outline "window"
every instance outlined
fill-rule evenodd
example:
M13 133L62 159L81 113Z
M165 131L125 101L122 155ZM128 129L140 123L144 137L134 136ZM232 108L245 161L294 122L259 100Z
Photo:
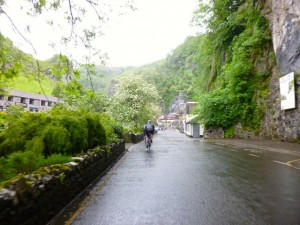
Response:
M4 100L4 96L2 95L0 95L0 100Z
M49 108L50 107L52 106L52 102L49 101L48 104Z
M41 102L41 106L45 106L46 104L46 102L42 100Z
M13 101L13 96L9 96L8 99L8 101Z
M32 105L34 104L34 99L30 99L29 104L33 104Z
M21 103L26 103L26 98L21 98Z

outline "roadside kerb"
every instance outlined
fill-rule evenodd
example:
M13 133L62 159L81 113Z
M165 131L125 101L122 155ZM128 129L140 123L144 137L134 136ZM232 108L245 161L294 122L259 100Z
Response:
M204 139L204 142L223 146L227 146L229 147L242 149L249 148L260 150L272 151L273 152L288 154L300 157L300 144L299 147L299 151L292 150L285 148L279 148L272 146L267 146L267 144L265 143L258 144L260 142L257 142L257 144L252 144L247 143L246 144L247 140L236 140L238 141L232 140L227 140L213 139L209 139L211 140Z

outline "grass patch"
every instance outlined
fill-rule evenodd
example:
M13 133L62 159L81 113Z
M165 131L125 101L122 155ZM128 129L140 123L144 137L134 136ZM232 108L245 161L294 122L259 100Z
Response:
M18 76L10 81L8 85L8 88L12 89L17 90L39 94L44 94L48 96L52 96L52 93L54 85L54 81L53 81L49 78L45 76L41 81L41 86L40 86L39 82L33 79L28 78L24 76Z

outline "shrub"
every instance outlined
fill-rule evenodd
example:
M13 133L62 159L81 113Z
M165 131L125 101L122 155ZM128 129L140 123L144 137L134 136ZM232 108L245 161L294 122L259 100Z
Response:
M57 153L63 153L67 154L69 151L71 145L69 135L70 137L68 130L62 126L54 125L55 124L50 124L45 127L45 128L42 135L43 140L45 144L44 153L47 156Z
M233 126L238 120L241 114L242 108L242 104L239 103L239 99L235 96L231 94L228 90L224 89L222 90L216 90L209 93L203 96L202 97L199 105L196 110L199 115L199 119L204 123L205 127L221 127L225 128Z
M46 166L48 166L56 164L61 164L65 163L70 162L72 161L72 157L70 156L68 156L60 154L52 154L52 155L46 158L42 158L44 159L38 162L38 168Z
M112 123L112 127L113 129L115 134L120 138L124 138L124 133L125 135L123 127L119 124L115 123L113 125Z
M13 121L16 118L18 118L22 117L23 113L24 115L24 108L22 106L12 105L8 107L7 110L8 118Z
M0 133L6 128L7 124L6 119L5 120L6 113L2 112L0 112Z
M106 142L102 144L104 145L108 143L116 141L117 137L111 124L112 124L112 120L110 116L109 115L105 113L101 113L99 117L100 122L102 125L105 131L106 137Z
M52 154L59 153L70 155L73 155L87 149L87 142L88 144L87 138L88 134L87 133L87 128L86 121L78 116L60 115L52 116L51 122L44 128L42 135L45 145L44 154L48 156Z
M233 138L235 135L234 127L229 127L231 128L226 128L225 131L225 138Z
M4 164L3 170L2 177L0 177L0 180L7 180L15 176L20 173L29 173L38 168L39 167L38 162L43 159L43 156L32 151L27 151L25 152L15 152L9 155L5 161Z
M80 114L78 114L73 116L64 115L60 117L57 118L58 120L69 133L70 143L71 144L70 149L67 154L74 154L78 153L82 151L86 151L87 150L88 138L88 131L86 119L82 118Z
M85 115L85 119L87 123L88 135L88 148L91 149L97 146L101 145L105 145L107 142L106 134L105 130L100 121L100 119L98 115L94 113L88 113Z
M15 121L12 122L7 129L3 130L0 134L0 156L4 156L14 152L20 151L24 151L26 143L31 140L35 137L40 135L44 127L50 120L50 119L46 114L42 113L24 113L21 118L15 118Z
M42 167L57 164L61 164L66 163L71 161L71 157L70 156L66 156L59 154L54 154L46 158L40 153L32 151L26 151L24 152L15 152L11 154L6 158L2 157L1 159L0 157L0 182L3 181L8 180L17 175L21 173L31 173L36 170Z
M117 125L113 129L112 125L113 121L108 115L103 113L101 114L90 112L68 110L62 106L55 107L50 113L24 113L21 118L17 118L11 123L7 129L0 133L0 156L5 156L18 151L29 151L42 152L44 156L49 156L53 154L75 155L76 154L98 146L105 145L110 142L117 141L122 134L122 127ZM119 136L115 134L115 130L119 132Z

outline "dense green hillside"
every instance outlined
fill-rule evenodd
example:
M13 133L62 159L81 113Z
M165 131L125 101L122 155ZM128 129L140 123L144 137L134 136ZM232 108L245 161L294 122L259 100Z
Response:
M35 93L40 94L44 94L48 96L52 96L54 82L50 79L45 76L46 77L43 77L40 83L37 81L33 79L27 77L23 75L20 75L12 80L12 81L8 83L7 87L15 90L19 90L22 91Z
M200 23L206 18L205 24L208 28L209 32L200 36L188 38L183 44L179 46L164 60L138 68L133 71L126 72L141 76L150 83L156 86L165 103L167 112L172 99L181 91L186 92L189 99L199 101L198 116L207 127L222 127L229 132L236 123L241 123L244 129L258 133L269 89L269 82L271 75L271 71L276 65L272 44L272 38L268 20L260 13L264 6L264 1L248 0L231 1L227 0L216 0L210 5L200 5L199 10L195 15L196 20Z
M168 114L170 105L175 96L177 96L181 91L187 94L188 98L193 99L197 92L198 87L195 85L197 82L197 74L199 74L199 67L196 62L195 56L199 50L199 44L202 39L201 35L196 37L190 37L186 39L184 43L180 45L173 51L168 55L166 59L159 61L155 62L151 64L125 71L122 75L124 76L133 74L133 75L141 77L149 83L154 85L158 91L163 100L163 111Z
M79 80L84 86L86 88L94 89L95 90L100 91L107 92L110 86L111 82L127 70L131 70L131 67L105 67L97 65L92 69L94 70L87 71L86 67L82 66L80 69L81 76Z
M26 54L20 50L16 48L10 40L4 37L0 33L0 65L1 63L0 78L1 83L0 85L0 89L5 88L9 88L29 92L46 94L47 95L52 95L54 85L53 81L49 75L51 70L52 64L48 61L40 61L35 59L30 55Z

